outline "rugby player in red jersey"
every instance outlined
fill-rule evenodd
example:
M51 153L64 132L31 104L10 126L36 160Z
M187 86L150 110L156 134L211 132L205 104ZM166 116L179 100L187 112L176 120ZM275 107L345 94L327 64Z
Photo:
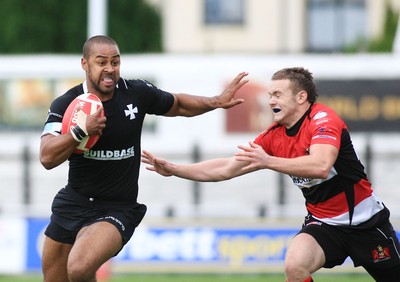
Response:
M302 67L282 69L273 74L268 90L270 96L269 103L274 115L274 123L246 146L238 146L241 150L231 157L214 159L192 164L174 164L157 157L146 151L142 151L142 161L148 165L148 169L165 176L175 176L187 179L204 182L226 180L261 169L269 169L289 175L302 192L306 203L307 215L300 231L293 239L286 254L285 267L287 281L294 282L313 281L311 274L321 268L330 268L342 264L349 256L353 261L355 266L362 266L376 281L389 282L400 280L400 244L389 218L389 210L375 194L353 147L348 128L341 118L330 108L317 102L318 93L312 74Z

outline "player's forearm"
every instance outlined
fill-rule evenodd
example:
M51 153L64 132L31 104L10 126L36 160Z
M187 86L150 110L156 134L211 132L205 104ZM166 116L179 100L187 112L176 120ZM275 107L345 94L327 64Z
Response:
M230 172L226 165L226 159L215 159L206 161L192 164L174 164L171 170L172 175L182 178L195 181L204 182L216 182L232 178L233 176Z
M268 160L268 168L287 174L295 176L302 177L318 179L324 179L328 177L337 158L338 154L338 149L332 145L320 144L316 144L311 146L309 155L293 158L286 158L270 157Z
M58 136L47 135L42 137L40 149L40 160L43 166L47 169L51 169L59 165L68 159L75 149L77 144L70 133Z
M276 171L286 174L301 177L320 179L325 179L328 175L331 167L324 163L322 159L314 158L310 156L302 156L304 157L291 158L287 158L271 157L268 164L267 168Z
M181 116L190 117L202 114L220 107L217 97L208 97L198 96L181 93L179 94L175 94L177 104L175 108L176 110L170 113L171 116Z

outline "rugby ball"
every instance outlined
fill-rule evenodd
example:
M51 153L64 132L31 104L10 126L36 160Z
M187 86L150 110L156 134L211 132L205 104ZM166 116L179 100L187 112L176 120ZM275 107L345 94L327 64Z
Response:
M70 128L77 124L77 110L80 108L85 114L90 115L96 112L102 106L102 102L100 100L96 95L88 93L89 94L82 94L75 98L69 105L64 114L62 121L62 129L61 133L64 134L70 131ZM80 154L91 149L95 145L98 140L100 136L98 135L94 135L90 136L86 136L78 145L73 153ZM100 117L104 117L104 110L100 113Z

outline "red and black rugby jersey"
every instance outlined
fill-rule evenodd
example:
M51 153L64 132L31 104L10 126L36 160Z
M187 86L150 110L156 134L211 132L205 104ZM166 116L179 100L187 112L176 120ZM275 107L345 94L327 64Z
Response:
M314 144L329 144L335 146L339 151L338 156L327 179L312 179L291 175L294 184L300 188L306 200L306 208L312 216L326 223L334 225L357 225L365 222L384 208L383 203L375 196L365 173L364 168L356 154L346 124L332 109L322 104L317 103L311 106L304 116L290 129L275 123L255 139L255 143L259 144L269 155L286 158L295 158L309 154L310 147Z

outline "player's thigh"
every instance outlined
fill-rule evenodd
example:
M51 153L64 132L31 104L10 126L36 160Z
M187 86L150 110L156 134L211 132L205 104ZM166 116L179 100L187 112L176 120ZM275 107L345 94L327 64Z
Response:
M44 276L44 281L55 282L60 282L64 281L68 282L67 270L67 266L68 256L71 249L73 245L58 242L46 236L44 241L42 257L42 268Z
M298 233L292 240L289 246L286 256L285 263L287 267L291 267L307 269L310 273L314 272L319 269L324 265L325 261L325 256L323 250L316 240L310 235L306 233Z
M79 231L75 242L69 256L68 267L86 267L89 272L95 271L106 261L119 252L123 245L121 235L117 228L113 224L104 221L100 221L84 227Z

